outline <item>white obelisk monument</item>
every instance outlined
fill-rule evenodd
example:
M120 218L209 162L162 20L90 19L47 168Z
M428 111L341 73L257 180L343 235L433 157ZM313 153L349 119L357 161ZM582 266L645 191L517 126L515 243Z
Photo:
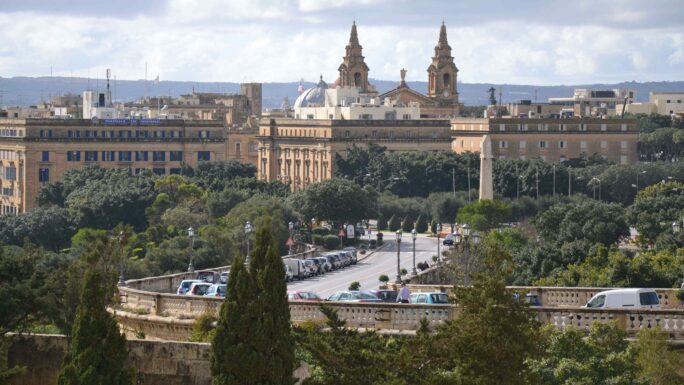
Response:
M493 160L491 139L489 135L485 135L482 140L480 146L481 159L480 172L479 199L493 199L493 183L492 160Z

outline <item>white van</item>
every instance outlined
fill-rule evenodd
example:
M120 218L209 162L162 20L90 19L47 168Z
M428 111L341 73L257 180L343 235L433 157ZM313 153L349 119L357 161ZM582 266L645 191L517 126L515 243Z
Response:
M588 308L600 308L617 309L624 308L629 309L633 308L640 309L659 309L661 308L658 296L655 290L649 289L627 288L629 289L617 289L600 292L593 296L589 302L584 306Z

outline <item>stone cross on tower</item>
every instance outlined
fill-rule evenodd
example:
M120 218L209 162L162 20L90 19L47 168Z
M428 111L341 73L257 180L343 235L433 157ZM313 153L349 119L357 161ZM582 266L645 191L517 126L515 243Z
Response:
M492 161L493 157L492 152L492 145L490 135L485 135L482 140L480 146L481 159L480 168L480 176L479 199L493 199L493 182Z

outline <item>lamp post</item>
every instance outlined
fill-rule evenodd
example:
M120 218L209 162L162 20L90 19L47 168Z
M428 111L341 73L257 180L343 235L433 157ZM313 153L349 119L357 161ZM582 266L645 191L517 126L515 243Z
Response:
M400 284L402 283L400 265L400 249L402 234L401 230L400 229L396 231L397 251L397 274L396 278L395 283Z
M440 234L442 230L441 222L436 225L437 239L437 250L438 256L437 254L438 259L437 260L438 264L441 264L440 244Z
M313 243L313 229L315 225L316 222L315 218L311 218L310 235L310 241L312 245Z
M125 277L125 259L121 252L122 252L122 243L124 232L120 231L117 237L118 243L118 248L120 260L120 271L119 280L117 284L120 288L126 286Z
M599 201L601 201L601 180L598 178L594 177L590 180L593 181L595 180L598 181L599 189ZM595 185L594 187L594 200L595 198Z
M411 233L412 234L413 248L413 266L412 275L417 275L416 264L416 248L417 230L414 228Z
M639 176L640 174L644 174L647 172L644 170L642 171L637 173L636 176L636 185L635 185L637 193L638 193L639 189Z
M289 250L288 254L291 255L293 254L293 246L294 242L292 238L292 233L294 225L294 224L291 220L288 224L289 234L288 245L289 243Z
M247 247L246 260L245 260L247 265L249 265L250 261L250 235L253 229L251 223L247 221L244 227L245 236L246 236Z
M470 256L471 246L477 246L480 241L480 236L478 232L473 232L471 237L470 227L467 223L462 226L462 234L460 233L455 234L454 241L458 248L463 252L464 260L464 284L468 285L468 279L470 268Z
M194 239L195 233L193 228L191 227L190 227L186 230L188 231L188 235L190 239L191 243L190 257L187 271L191 273L195 271L193 261L194 255Z

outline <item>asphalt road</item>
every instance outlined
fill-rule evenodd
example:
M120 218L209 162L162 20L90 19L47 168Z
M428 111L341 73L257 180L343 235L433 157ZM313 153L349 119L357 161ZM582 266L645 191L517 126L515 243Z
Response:
M391 282L396 279L397 269L397 253L396 240L386 240L382 248L354 265L300 281L296 281L288 283L288 290L314 291L324 299L338 291L347 290L352 281L358 281L361 285L361 290L377 289L380 283L377 278L384 273L389 277ZM416 264L426 261L432 266L432 256L437 254L437 239L419 236L416 241ZM413 265L413 245L410 233L403 233L400 252L400 266L411 273ZM359 258L364 257L358 253ZM440 246L441 251L445 246Z

